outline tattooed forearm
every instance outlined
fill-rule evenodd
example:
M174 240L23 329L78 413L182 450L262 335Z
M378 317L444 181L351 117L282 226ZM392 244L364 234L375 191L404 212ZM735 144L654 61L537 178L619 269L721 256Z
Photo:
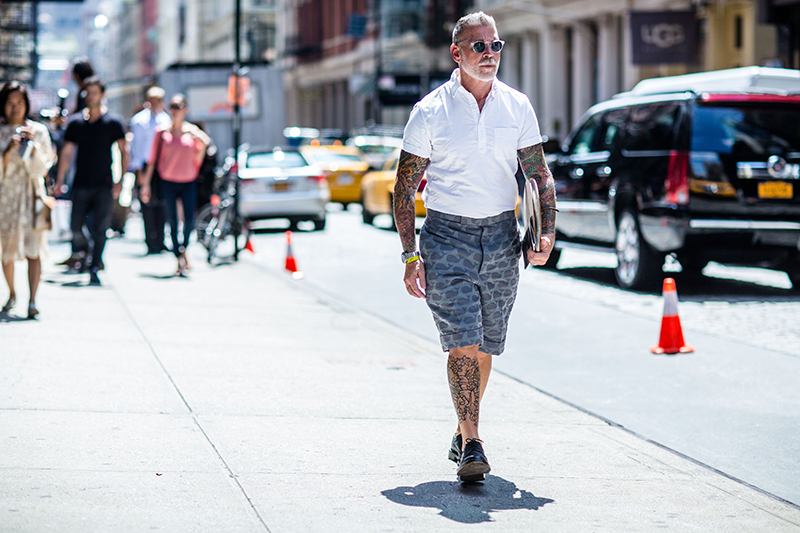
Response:
M479 418L480 394L480 387L481 377L478 359L466 356L455 356L451 354L448 360L448 376L452 399L460 423L468 419L477 426Z
M555 234L556 200L554 180L546 161L542 145L540 144L518 150L518 155L525 178L531 181L538 189L540 196L540 203L542 207L542 234Z
M415 211L415 195L430 160L402 151L401 152L398 165L393 197L393 205L395 224L402 243L404 252L412 252L416 250Z

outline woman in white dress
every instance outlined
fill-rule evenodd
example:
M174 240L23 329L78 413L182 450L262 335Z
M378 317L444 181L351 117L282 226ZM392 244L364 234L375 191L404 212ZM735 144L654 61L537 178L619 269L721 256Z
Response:
M41 257L47 253L46 228L35 226L34 205L37 198L47 194L44 177L54 162L55 157L48 130L44 125L27 119L30 109L30 102L26 87L18 82L12 81L4 84L0 92L0 111L3 115L0 125L0 152L2 159L0 166L0 245L3 273L9 289L9 297L2 310L5 314L16 304L16 294L14 284L14 261L27 257L30 297L27 316L32 319L38 315L35 299L41 272Z

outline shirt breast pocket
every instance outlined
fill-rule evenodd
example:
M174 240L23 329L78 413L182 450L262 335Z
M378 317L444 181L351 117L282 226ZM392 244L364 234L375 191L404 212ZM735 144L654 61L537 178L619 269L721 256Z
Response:
M494 152L497 157L510 160L516 158L517 145L518 139L518 130L515 128L494 128Z

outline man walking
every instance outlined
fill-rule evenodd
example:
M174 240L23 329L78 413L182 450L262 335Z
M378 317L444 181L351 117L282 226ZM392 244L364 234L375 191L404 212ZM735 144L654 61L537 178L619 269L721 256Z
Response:
M122 155L122 169L127 168L128 158L124 125L120 118L110 113L103 103L105 86L98 77L90 77L84 81L86 108L71 118L65 133L65 143L61 153L54 193L57 197L63 193L64 179L77 149L76 171L71 193L72 205L71 228L73 235L72 247L74 251L88 248L82 228L91 212L93 219L90 231L94 244L89 272L90 284L99 285L98 271L103 268L102 256L114 200L120 195L121 183L112 183L112 148L115 143Z
M130 122L130 130L133 134L133 139L131 143L131 155L130 170L135 171L137 187L143 185L147 162L150 158L151 151L157 128L168 129L171 124L170 115L165 111L164 104L165 91L161 88L154 86L147 89L145 108L133 116ZM143 202L140 195L141 211L144 225L145 239L148 254L158 254L165 250L164 241L164 229L166 221L160 194L160 188L154 179L151 185L151 196L149 202Z
M527 258L534 266L546 263L555 240L555 188L542 148L543 139L529 98L496 79L503 41L499 40L495 20L481 11L464 16L455 25L450 53L457 65L450 80L417 103L406 125L394 192L395 221L403 245L404 279L407 291L414 297L425 298L437 325L443 350L449 352L447 366L448 380L459 424L448 457L458 464L458 475L462 481L482 481L490 469L478 432L480 402L491 371L492 357L503 353L509 316L517 293L521 247L515 209L518 196L515 172L520 165L525 176L539 190L543 209L541 252L530 251ZM423 194L428 214L420 234L420 249L416 246L414 201L423 173L428 181Z

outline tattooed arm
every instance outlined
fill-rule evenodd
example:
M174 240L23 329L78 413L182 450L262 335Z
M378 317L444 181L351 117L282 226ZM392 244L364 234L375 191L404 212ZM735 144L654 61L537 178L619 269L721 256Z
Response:
M528 261L534 265L542 265L546 263L555 242L555 231L556 201L554 181L550 170L546 162L542 144L532 146L518 150L518 156L524 176L538 189L540 197L542 224L541 252L535 252L531 250L528 253Z
M415 224L415 197L419 184L430 161L401 150L398 166L393 196L394 204L393 208L396 227L401 240L404 252L412 252L417 250ZM420 259L407 264L405 270L404 280L408 293L419 298L424 298L425 281L424 268Z

